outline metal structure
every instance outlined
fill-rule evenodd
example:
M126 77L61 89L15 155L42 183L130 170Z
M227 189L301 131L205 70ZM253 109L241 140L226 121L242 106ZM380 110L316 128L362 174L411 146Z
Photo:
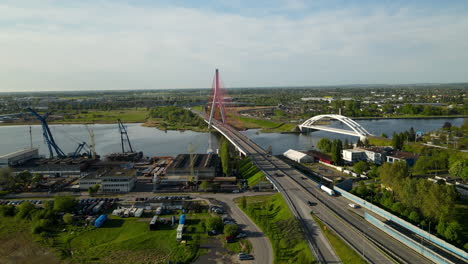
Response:
M212 121L215 117L216 112L215 109L218 108L221 116L221 121L223 124L227 123L226 116L226 112L224 98L224 89L222 88L221 81L219 77L219 72L217 68L215 71L215 76L213 81L210 99L211 106L209 120L208 124L208 128L211 128L212 122Z
M127 131L125 127L121 121L121 119L118 119L119 133L120 131L121 139L121 143L122 153L126 153L128 152L132 153L134 152L129 139ZM128 143L129 151L125 151L125 142L127 142Z
M27 108L28 111L38 119L41 123L43 129L43 133L44 139L47 145L49 150L50 156L52 159L54 156L54 150L55 152L57 157L63 158L66 157L66 156L56 143L51 132L46 120L50 113L47 113L43 116L40 115L32 109L31 108Z
M95 150L95 146L94 131L88 126L86 126L87 129L89 133L90 137L90 143L91 141L90 147L89 145L91 152L93 160L94 159L96 159L97 155Z
M311 118L302 123L299 127L302 132L305 127L307 129L320 130L337 133L360 137L362 140L368 136L373 135L370 133L363 127L355 121L347 117L342 115L330 114L325 115L318 115ZM322 119L326 119L326 118L330 119L334 119L339 121L343 123L353 130L352 131L348 130L341 129L328 127L324 126L321 126L314 124L318 121Z
M80 142L77 148L74 152L72 156L72 158L74 158L78 157L80 153L84 148L84 147L88 145L87 144L86 142L82 142L81 144Z

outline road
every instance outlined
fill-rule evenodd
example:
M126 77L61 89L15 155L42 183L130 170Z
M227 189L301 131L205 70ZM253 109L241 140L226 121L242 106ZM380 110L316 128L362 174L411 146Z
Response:
M319 232L310 221L309 215L303 205L307 201L315 201L318 205L311 208L324 222L335 230L369 262L374 263L394 263L394 259L402 263L430 263L429 260L383 232L375 228L358 215L350 212L347 199L340 197L330 197L319 190L314 182L309 179L302 180L306 176L279 159L269 155L260 147L230 126L222 124L215 120L214 125L217 130L228 136L231 142L243 149L256 165L269 176L270 180L279 188L285 198L291 202L290 207L304 223L304 228L309 241L319 261L323 263L337 263L336 255L320 237ZM283 173L285 177L274 177L275 173Z
M214 199L221 202L223 206L227 211L230 215L243 229L247 233L249 241L251 242L253 250L253 254L255 258L253 263L260 264L272 264L274 259L274 255L273 250L271 244L269 240L255 223L234 203L233 199L240 196L244 195L248 196L255 195L260 195L257 193L248 193L239 195L225 194L216 194L194 195L203 198L210 199Z

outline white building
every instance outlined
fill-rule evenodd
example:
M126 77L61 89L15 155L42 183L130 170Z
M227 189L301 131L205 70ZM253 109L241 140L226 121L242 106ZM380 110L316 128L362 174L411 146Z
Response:
M0 157L0 167L3 167L14 166L22 164L32 159L39 158L39 155L38 148L28 148L26 149L18 150L18 151L1 156Z
M301 152L291 149L290 149L283 153L283 157L284 156L290 159L299 163L302 163L313 162L313 158L310 156Z
M386 162L386 157L391 149L390 147L371 147L367 148L355 148L358 150L362 150L365 154L365 158L370 162L380 165Z
M345 149L342 151L343 159L344 161L351 162L356 162L362 160L366 160L365 153L364 151L355 149Z
M79 180L80 182L80 190L86 190L90 187L95 186L96 184L100 185L100 190L104 192L129 192L135 187L137 170L135 169L126 169L119 168L115 169L105 169L99 170L90 174Z

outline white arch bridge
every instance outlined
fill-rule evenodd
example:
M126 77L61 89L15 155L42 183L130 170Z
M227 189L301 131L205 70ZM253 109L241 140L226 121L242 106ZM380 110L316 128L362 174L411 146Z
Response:
M360 139L364 139L372 134L367 131L367 130L355 121L347 117L342 115L330 114L323 115L318 115L311 118L302 123L299 127L302 132L306 129L319 130L348 135L360 137ZM342 129L329 127L315 124L322 119L334 119L339 121L343 123L348 126L351 130Z

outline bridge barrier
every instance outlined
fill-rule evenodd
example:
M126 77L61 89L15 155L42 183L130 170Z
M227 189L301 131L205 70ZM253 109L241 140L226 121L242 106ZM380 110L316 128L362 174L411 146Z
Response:
M431 234L408 222L392 214L377 206L338 187L334 185L333 189L344 197L367 209L372 212L377 214L402 226L421 236L439 246L468 261L468 254L464 251Z
M430 249L422 246L413 240L403 235L399 232L369 214L366 211L364 214L365 219L376 227L383 231L394 238L398 240L407 246L429 259L436 263L444 264L446 263L455 264L455 263L441 256Z

